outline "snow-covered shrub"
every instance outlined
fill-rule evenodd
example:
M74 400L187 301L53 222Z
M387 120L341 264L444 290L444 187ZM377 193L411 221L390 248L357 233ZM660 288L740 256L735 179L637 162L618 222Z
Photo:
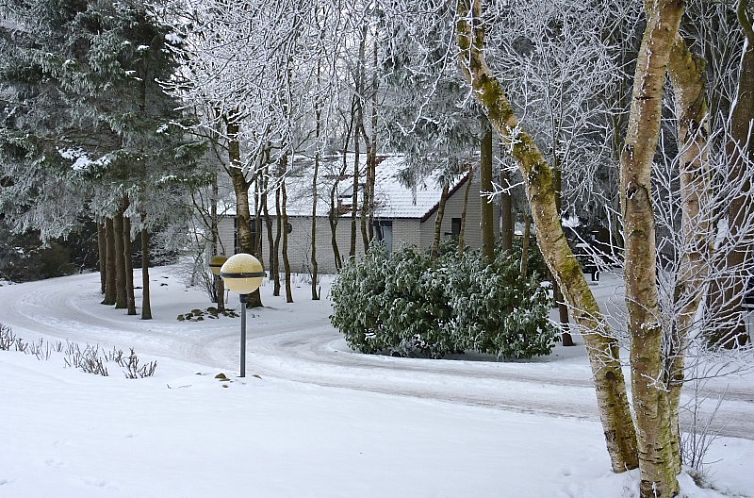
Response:
M433 279L429 258L414 248L403 249L389 258L383 246L375 245L363 260L351 262L344 266L331 291L334 310L331 321L344 335L350 346L364 353L381 353L403 356L420 356L440 357L456 349L451 339L443 336L443 330L438 325L449 319L449 309L441 286Z
M0 350L9 350L13 347L16 351L33 355L39 360L49 360L53 353L63 353L65 366L79 369L86 373L90 373L107 377L109 373L106 364L112 362L123 368L126 378L131 379L150 377L155 373L157 366L155 360L140 365L140 361L132 347L127 357L122 350L114 348L110 351L102 350L99 345L87 345L82 348L79 344L67 342L65 349L62 342L58 341L53 343L40 339L36 342L28 342L22 338L15 336L11 329L0 323Z
M452 318L444 327L457 338L457 343L462 349L479 351L508 359L520 359L549 354L556 341L556 331L548 321L549 299L545 290L539 285L536 274L526 279L521 278L519 271L520 258L516 255L498 252L492 264L486 264L477 251L467 251L460 257L453 255L443 257L435 273L446 282L448 303L452 309Z
M518 259L514 256L500 254L492 265L484 265L478 252L469 250L461 257L448 250L434 264L428 255L414 248L404 248L389 257L382 246L371 249L363 260L350 262L342 270L331 291L334 311L330 321L343 333L350 347L365 353L380 353L407 356L417 355L438 358L452 352L472 350L493 354L501 358L525 358L549 353L555 342L555 332L548 322L548 297L534 278L522 279L518 272Z
M0 350L9 351L12 346L16 341L16 337L13 333L11 329L0 323Z
M403 356L417 355L437 358L458 350L456 342L443 325L451 319L451 312L445 292L445 283L438 279L428 255L413 248L405 248L386 261L392 270L392 277L385 282L385 301L380 318L384 327L400 340L396 343L389 344L387 348L391 354Z

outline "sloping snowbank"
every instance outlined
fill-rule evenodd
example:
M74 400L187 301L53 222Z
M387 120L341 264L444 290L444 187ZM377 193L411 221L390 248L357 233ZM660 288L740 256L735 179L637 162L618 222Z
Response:
M0 496L5 497L215 497L240 495L258 497L538 497L623 498L636 496L636 474L611 475L599 425L589 421L540 416L342 389L325 388L257 377L222 382L213 377L219 371L162 358L155 377L137 380L89 375L64 366L58 355L45 362L20 353L0 351L0 442ZM723 491L736 494L754 490L751 466L754 461L754 442L727 438L715 444L710 459L724 459L712 469L714 482L725 483ZM716 492L696 489L688 478L682 480L688 497L721 496Z
M209 498L241 495L257 498L340 497L522 497L627 498L637 496L637 474L612 475L600 426L594 416L594 397L583 347L557 349L551 356L532 363L501 363L368 357L351 352L327 323L328 301L310 302L306 283L299 281L294 305L272 296L268 285L262 288L266 309L251 311L247 380L237 380L239 320L221 318L197 323L178 322L175 315L209 305L200 290L184 288L170 267L153 271L153 308L157 319L145 322L100 305L98 275L79 275L0 288L0 319L27 341L40 338L136 349L142 362L158 361L156 377L127 380L116 367L104 378L64 367L62 354L43 362L22 353L0 351L0 498L146 497ZM689 498L753 495L754 441L727 438L717 440L708 456L710 480L720 491L698 490L686 475L681 482ZM733 429L746 430L754 416L751 399L751 375L732 381L734 400L718 415ZM233 382L224 383L213 377L223 371ZM603 281L596 290L606 294L611 289ZM569 417L543 415L568 412Z

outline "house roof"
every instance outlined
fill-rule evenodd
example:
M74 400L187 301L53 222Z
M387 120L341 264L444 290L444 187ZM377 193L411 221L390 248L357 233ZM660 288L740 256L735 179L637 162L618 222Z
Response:
M425 219L437 208L442 190L439 172L434 172L417 180L415 187L409 187L401 180L402 174L407 168L405 155L397 154L380 154L377 159L375 189L375 208L374 217L381 218ZM337 180L336 193L336 201L341 207L341 216L350 216L353 185L352 173L355 156L349 152L346 156L346 174L338 181L338 175L343 163L343 155L324 157L320 166L318 184L317 216L327 217L330 211L330 197L333 186ZM286 188L288 197L287 210L289 216L311 216L313 199L312 191L313 169L313 162L311 158L300 157L295 160L286 179ZM366 154L360 154L359 161L360 176L359 180L363 188L366 178ZM464 176L451 183L451 189L455 190L466 181ZM235 208L223 210L227 214L234 214ZM270 211L274 213L274 199L270 206ZM364 198L359 191L359 203Z

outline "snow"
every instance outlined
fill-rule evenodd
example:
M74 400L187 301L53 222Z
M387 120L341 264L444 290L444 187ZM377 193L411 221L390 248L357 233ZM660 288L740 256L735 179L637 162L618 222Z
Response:
M169 43L173 45L179 45L182 43L183 39L179 34L172 32L165 35L165 40Z
M578 216L574 215L570 216L569 216L562 218L561 223L564 228L578 228L581 224L580 220L579 220Z
M64 160L72 161L71 168L75 171L86 171L94 167L107 166L111 161L110 155L105 155L96 160L92 160L84 150L80 148L67 148L65 149L58 149L59 154Z
M39 338L134 348L142 361L158 361L154 378L126 380L115 367L107 378L65 367L60 353L43 362L18 352L0 351L0 438L0 497L56 496L159 497L257 496L262 497L546 497L625 498L637 496L637 473L611 474L583 348L557 348L553 355L535 362L501 363L475 360L445 361L364 356L350 351L328 323L329 303L308 300L308 283L297 278L294 305L272 296L270 284L261 289L266 308L249 312L248 378L237 379L239 320L226 318L187 323L175 320L179 313L210 306L202 292L184 286L176 267L152 269L153 321L145 322L99 304L99 278L96 273L0 287L0 321L28 340ZM681 482L686 496L693 498L743 495L754 489L754 440L722 437L712 445L708 478L719 491L698 489L685 474ZM721 416L748 438L753 436L754 394L751 375L728 381L735 399L721 408ZM595 289L602 300L616 289L610 274ZM223 383L213 377L223 371L232 381Z

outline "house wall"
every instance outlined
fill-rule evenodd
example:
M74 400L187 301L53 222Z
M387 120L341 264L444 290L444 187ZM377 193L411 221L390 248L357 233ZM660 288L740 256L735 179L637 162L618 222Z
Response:
M304 273L309 272L311 264L311 217L288 217L292 228L288 236L288 256L292 271L298 273ZM330 224L327 218L321 217L317 219L316 241L318 266L321 273L335 273L335 262L332 248ZM219 223L220 236L227 255L236 253L235 242L235 223L233 217L222 217ZM336 232L339 251L344 258L348 257L350 246L350 218L340 218ZM262 223L262 256L264 260L265 267L269 267L269 245L266 226ZM359 257L363 256L364 250L360 228L357 224L357 253ZM273 237L275 237L275 220L273 216ZM282 257L278 267L283 270Z
M411 245L426 249L430 248L433 242L436 212L423 222L418 219L392 219L393 241L393 251ZM293 229L289 235L289 244L288 253L292 271L298 273L306 273L310 271L311 243L311 217L288 217ZM475 248L481 247L481 203L479 179L477 174L472 183L469 194L465 234L466 245ZM335 273L335 266L331 241L331 232L328 219L324 217L318 218L316 236L318 265L320 273ZM466 187L465 183L448 198L442 224L442 233L444 238L449 238L451 230L452 218L460 218L463 210L463 202ZM219 227L221 242L227 255L235 254L235 226L233 217L228 216L220 218ZM338 246L342 257L347 258L350 246L350 217L341 217L339 221L337 231ZM262 253L265 265L269 265L268 245L266 226L262 225ZM364 250L360 226L360 219L357 218L357 257L363 256ZM494 207L495 224L495 233L499 235L499 209L496 203ZM282 260L279 267L283 270Z
M288 217L293 230L289 235L288 255L292 271L298 273L306 273L310 271L311 263L311 217ZM320 217L317 221L317 230L316 234L318 266L320 273L332 273L336 271L331 239L331 231L328 219ZM419 245L421 241L420 232L420 222L416 219L398 219L393 221L393 230L394 250L410 245ZM222 217L219 223L220 238L226 254L230 255L235 253L235 226L233 217ZM348 258L350 246L350 234L351 218L340 218L337 229L338 248L343 258ZM262 254L264 259L265 267L269 266L269 249L266 227L263 226L262 241ZM360 219L357 219L357 257L363 257L364 249L360 226ZM274 217L273 218L273 237L275 236ZM279 264L279 269L283 270L282 259Z
M474 248L481 248L481 196L480 179L478 169L470 186L466 218L466 224L464 232L464 239L467 246ZM452 219L462 217L466 184L462 184L447 200L441 227L441 235L444 240L450 238L452 224ZM420 247L430 249L434 240L435 222L438 213L434 212L425 222L421 223L420 235L421 241ZM493 224L496 237L499 236L499 219L500 213L499 204L493 201Z

